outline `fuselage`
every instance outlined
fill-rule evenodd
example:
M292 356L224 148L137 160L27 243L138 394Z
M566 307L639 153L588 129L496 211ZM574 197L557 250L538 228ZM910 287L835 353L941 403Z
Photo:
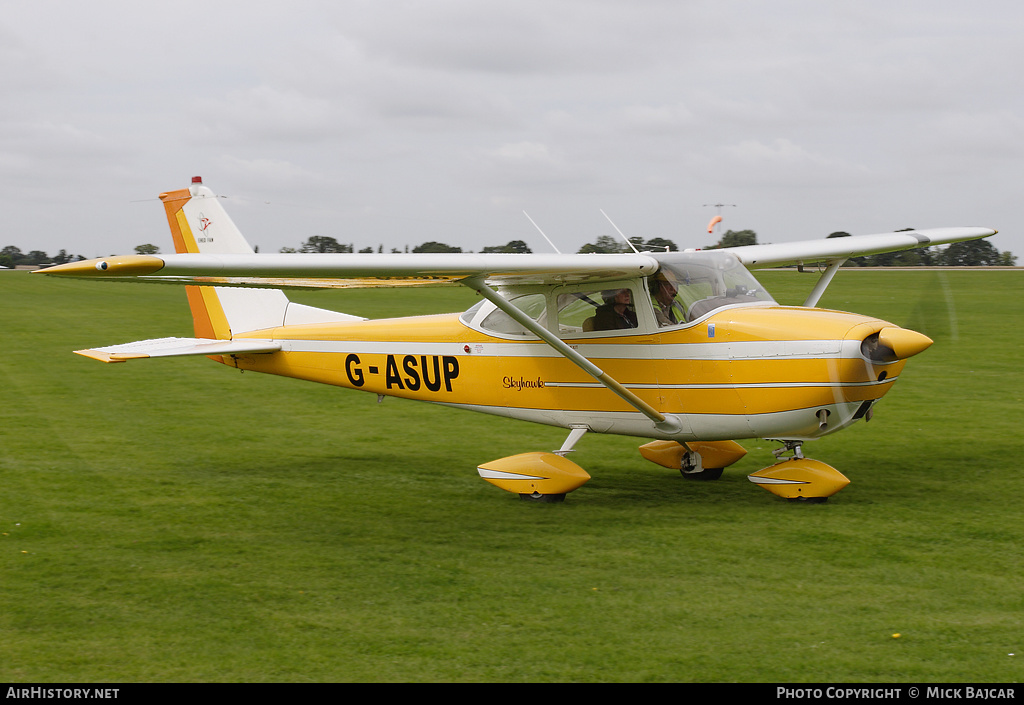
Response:
M298 378L376 394L420 400L563 427L584 426L592 431L677 440L717 440L747 438L810 439L841 429L861 417L893 386L905 361L877 361L864 355L864 340L892 325L878 319L836 311L761 304L724 306L685 325L666 330L653 327L596 333L573 331L563 338L576 350L660 412L678 418L682 431L669 435L544 342L525 334L489 332L473 313L293 326L244 333L240 338L269 339L282 345L279 353L226 357L222 362L244 369Z

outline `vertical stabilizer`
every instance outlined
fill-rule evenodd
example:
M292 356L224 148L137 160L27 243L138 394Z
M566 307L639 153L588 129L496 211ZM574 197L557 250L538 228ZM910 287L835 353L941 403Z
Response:
M227 287L209 287L187 286L186 291L193 318L196 337L222 339L230 339L239 333L276 327L284 324L290 303L282 291L270 289L239 289ZM221 205L220 200L210 189L203 185L200 177L194 177L190 188L161 194L176 253L231 254L252 254L253 250Z

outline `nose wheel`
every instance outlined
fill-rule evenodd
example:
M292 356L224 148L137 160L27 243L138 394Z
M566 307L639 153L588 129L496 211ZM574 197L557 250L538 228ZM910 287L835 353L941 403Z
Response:
M724 468L736 462L746 454L746 450L733 441L692 441L684 444L674 441L653 441L639 447L639 451L645 459L668 468L679 470L683 477L690 480L705 481L713 481L721 478Z
M803 441L783 440L783 447L771 451L777 460L781 460L788 453L792 453L792 459L803 459L802 447Z

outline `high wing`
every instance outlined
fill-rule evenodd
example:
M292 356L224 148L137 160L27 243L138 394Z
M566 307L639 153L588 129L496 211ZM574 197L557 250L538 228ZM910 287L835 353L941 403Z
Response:
M621 280L655 274L661 263L691 257L686 252L613 254L414 253L410 254L256 253L220 204L217 195L195 177L190 188L161 194L177 254L117 256L64 264L38 271L53 275L187 284L218 287L311 288L349 288L383 286L422 286L483 283L489 286L534 285ZM833 265L851 256L879 253L954 242L993 235L996 231L982 228L947 228L728 248L748 268L823 261Z
M218 286L289 288L349 288L452 285L468 279L481 279L491 286L609 281L654 274L661 263L686 255L682 253L610 254L508 254L504 253L340 254L329 253L255 254L206 254L198 253L116 256L69 263L45 269L41 273L63 276ZM728 248L748 269L840 261L851 257L946 244L991 236L998 231L977 226L908 231Z
M183 254L117 256L69 263L38 271L49 275L216 286L291 288L357 288L399 286L432 286L457 284L469 278L483 278L488 284L499 286L514 284L561 284L573 282L618 280L653 274L659 267L657 259L645 254L548 254L468 253L362 254L308 253L272 254Z
M741 246L727 249L750 269L778 266L812 264L847 259L851 257L884 253L947 244L986 237L996 234L997 230L975 227L959 227L893 232L889 233L818 239L784 243Z

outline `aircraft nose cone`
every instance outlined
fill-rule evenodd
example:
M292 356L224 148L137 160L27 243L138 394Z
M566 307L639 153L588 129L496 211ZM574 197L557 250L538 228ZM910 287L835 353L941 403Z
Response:
M913 356L923 351L933 344L933 340L927 336L914 331L896 327L887 327L879 331L879 343L891 349L898 359L905 359Z

